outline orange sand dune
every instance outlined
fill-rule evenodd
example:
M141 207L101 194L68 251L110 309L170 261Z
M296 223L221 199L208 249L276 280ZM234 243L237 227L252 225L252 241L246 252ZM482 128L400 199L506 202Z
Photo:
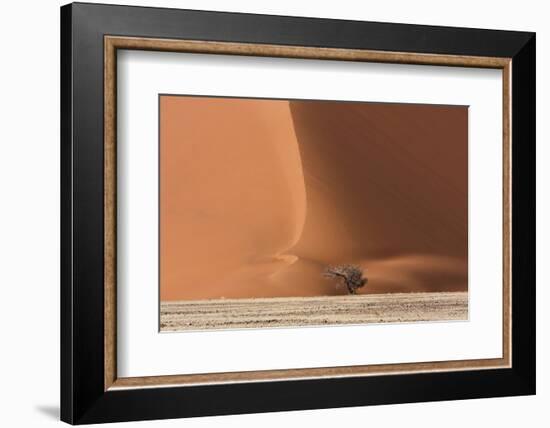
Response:
M319 102L294 102L290 103L304 170L307 195L307 216L301 239L292 250L296 255L317 260L325 264L340 262L355 262L366 269L369 282L366 292L407 291L459 291L467 288L467 108L421 105Z
M256 100L161 96L160 171L160 264L161 300L322 295L343 294L343 290L321 276L326 264L357 262L366 269L370 281L364 292L451 291L467 289L467 108L461 107L295 101Z
M161 100L160 197L160 261L161 299L203 298L224 296L231 297L246 296L257 291L271 293L265 289L270 274L292 263L297 258L285 256L287 250L294 246L300 236L305 219L306 202L303 174L288 101L265 102L245 100L162 96Z

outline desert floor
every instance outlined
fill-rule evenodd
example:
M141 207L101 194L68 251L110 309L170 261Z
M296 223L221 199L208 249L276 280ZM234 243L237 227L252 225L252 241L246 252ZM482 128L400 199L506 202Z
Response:
M436 292L434 293L394 293L347 296L333 296L289 298L233 299L182 301L161 301L160 328L162 332L190 330L245 328L299 326L400 322L468 320L468 292Z

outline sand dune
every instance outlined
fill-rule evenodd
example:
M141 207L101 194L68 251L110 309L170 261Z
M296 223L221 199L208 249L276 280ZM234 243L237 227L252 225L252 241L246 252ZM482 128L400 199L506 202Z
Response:
M161 100L160 266L161 300L339 295L346 292L321 276L326 264L357 263L366 269L369 282L363 293L426 291L463 291L467 289L467 109L463 107L230 99L164 96Z
M303 173L288 101L254 102L246 100L176 97L161 97L160 239L161 299L206 298L269 295L268 288L272 286L269 276L290 265L297 259L288 251L300 237L305 219L306 203Z
M303 233L293 251L297 255L326 263L353 262L368 270L369 283L366 292L429 291L467 290L467 108L412 105L318 102L308 103L298 101L290 104L304 170L307 196L307 215Z

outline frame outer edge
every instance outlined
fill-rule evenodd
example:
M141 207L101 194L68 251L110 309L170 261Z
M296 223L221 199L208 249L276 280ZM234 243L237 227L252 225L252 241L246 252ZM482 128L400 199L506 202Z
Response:
M514 373L519 377L520 387L523 394L536 394L536 218L536 34L531 32L529 40L512 59L512 109L515 114L512 117L512 172L514 179L512 183L512 239L515 244L512 248L512 257L514 264L512 271L512 303L513 353L512 357Z
M72 63L73 59L72 26L72 5L61 6L60 13L61 30L60 35L60 127L61 132L60 151L60 162L61 168L60 181L61 189L60 202L61 238L60 247L61 251L60 260L61 294L60 309L61 334L60 341L60 420L69 423L74 423L74 405L73 324L73 248L72 244L73 234L73 228L72 193L73 189L72 172L73 165L72 158L72 114L73 88Z

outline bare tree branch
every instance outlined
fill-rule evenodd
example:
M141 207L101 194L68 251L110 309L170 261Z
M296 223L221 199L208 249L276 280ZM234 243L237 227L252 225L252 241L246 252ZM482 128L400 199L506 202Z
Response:
M324 273L325 277L337 279L341 283L343 282L346 286L349 294L356 294L357 290L362 287L367 283L368 279L363 276L363 270L359 266L346 264L347 265L339 265L327 267Z

